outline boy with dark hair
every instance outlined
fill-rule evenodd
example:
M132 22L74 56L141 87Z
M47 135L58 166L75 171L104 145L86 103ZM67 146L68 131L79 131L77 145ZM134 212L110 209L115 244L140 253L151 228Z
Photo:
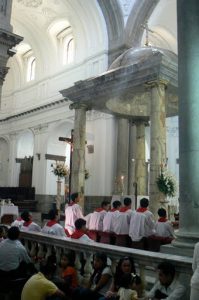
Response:
M59 217L58 215L58 211L53 209L52 208L49 212L49 217L50 221L47 222L42 229L42 233L45 233L54 235L62 237L66 237L66 235L64 229L58 222Z
M87 234L86 221L83 219L80 218L75 221L75 230L73 234L71 236L72 239L78 239L80 241L88 242L92 241Z
M158 214L159 218L155 225L155 235L159 237L164 237L173 239L174 237L174 231L173 227L171 223L167 218L167 214L165 209L164 208L160 208L159 210L158 208Z
M27 210L26 210L22 212L21 217L24 221L21 227L21 230L24 231L34 231L39 232L41 231L41 227L37 224L34 222L33 221L33 217L31 213Z

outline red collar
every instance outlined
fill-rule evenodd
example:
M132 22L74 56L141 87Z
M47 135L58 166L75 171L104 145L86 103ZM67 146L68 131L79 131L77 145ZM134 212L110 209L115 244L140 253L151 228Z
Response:
M125 212L131 208L125 206L123 207L121 207L119 211L121 212Z
M80 238L86 233L81 230L77 230L76 228L75 232L71 235L71 238L75 239L79 239Z
M31 219L30 221L26 222L23 223L23 226L27 227L32 223Z
M142 213L143 213L149 209L144 207L140 207L135 211Z
M118 210L115 208L112 208L110 211L110 212L114 212Z
M96 207L95 212L99 212L106 211L104 209L100 207L101 208L97 208Z
M51 220L49 221L48 221L46 225L49 227L51 227L56 224L57 224L57 221L55 220Z
M167 218L165 217L160 217L158 220L158 222L167 222Z

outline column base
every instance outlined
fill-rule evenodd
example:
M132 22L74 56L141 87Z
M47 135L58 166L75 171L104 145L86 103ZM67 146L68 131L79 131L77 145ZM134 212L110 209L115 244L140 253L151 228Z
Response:
M196 233L182 232L183 231L176 233L176 237L178 237L170 244L161 246L161 248L160 252L165 253L178 255L185 256L193 257L193 253L195 244L199 241L199 233Z

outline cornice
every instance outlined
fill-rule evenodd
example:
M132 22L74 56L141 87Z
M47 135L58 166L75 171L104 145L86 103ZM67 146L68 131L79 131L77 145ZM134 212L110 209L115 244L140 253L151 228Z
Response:
M12 115L3 119L0 119L0 123L5 123L5 122L23 118L25 116L27 117L34 114L34 113L44 111L49 109L50 108L54 108L59 107L68 102L68 99L62 99L60 100L43 105L40 106L32 109L30 110L25 111L14 115Z

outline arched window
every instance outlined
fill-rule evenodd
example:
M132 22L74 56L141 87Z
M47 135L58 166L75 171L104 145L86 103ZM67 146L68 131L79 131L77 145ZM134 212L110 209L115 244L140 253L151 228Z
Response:
M31 56L27 58L27 81L31 81L35 79L35 74L36 60L34 56Z
M67 37L66 41L64 41L64 45L63 58L63 62L64 66L65 64L69 64L73 63L74 59L74 41L73 37L70 37L70 39Z

